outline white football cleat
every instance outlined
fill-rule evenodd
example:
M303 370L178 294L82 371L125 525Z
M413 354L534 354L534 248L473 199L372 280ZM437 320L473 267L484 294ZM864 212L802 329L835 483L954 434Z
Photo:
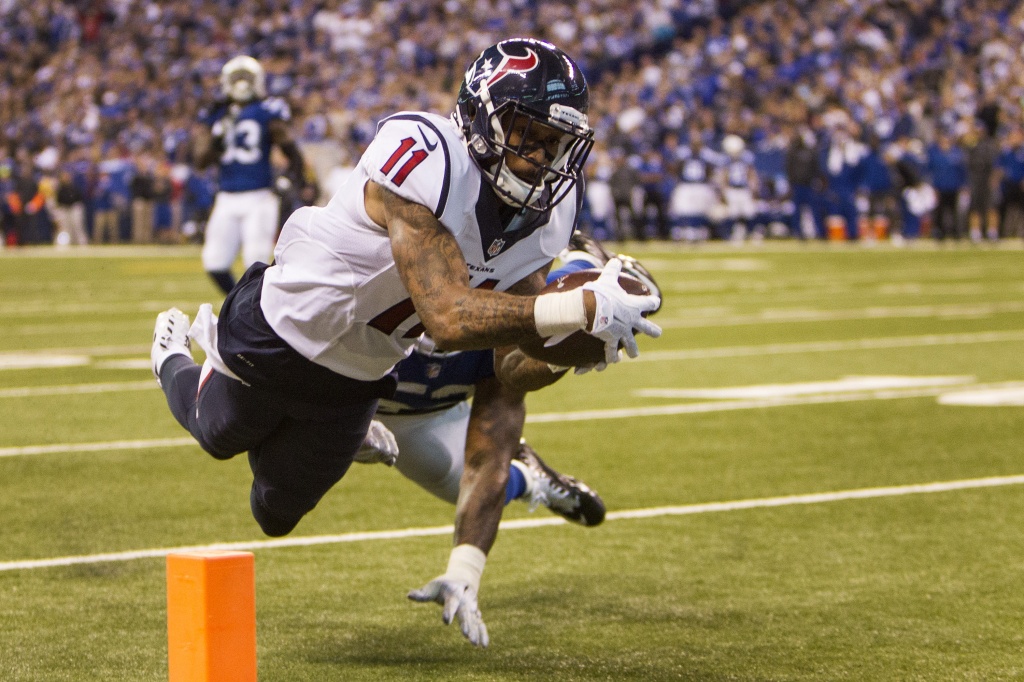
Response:
M190 323L188 316L176 308L172 308L159 314L156 319L151 353L152 367L157 383L162 386L160 379L160 370L168 358L174 355L184 355L192 358L188 334Z

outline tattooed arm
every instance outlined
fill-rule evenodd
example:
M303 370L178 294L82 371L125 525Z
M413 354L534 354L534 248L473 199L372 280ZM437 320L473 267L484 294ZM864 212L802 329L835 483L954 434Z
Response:
M490 641L478 604L478 591L487 556L495 540L503 509L510 460L519 448L519 435L526 417L522 394L506 389L493 377L478 384L467 433L465 462L457 505L454 543L445 572L429 582L423 588L409 592L409 599L420 602L435 602L443 607L443 622L448 624L457 618L463 634L474 645L486 647Z
M470 288L465 259L454 237L425 206L408 201L372 181L367 183L365 193L367 213L374 221L388 230L396 263L403 282L428 333L440 348L447 350L483 349L512 344L538 336L534 319L534 297ZM588 320L593 321L595 301L591 292L584 292Z

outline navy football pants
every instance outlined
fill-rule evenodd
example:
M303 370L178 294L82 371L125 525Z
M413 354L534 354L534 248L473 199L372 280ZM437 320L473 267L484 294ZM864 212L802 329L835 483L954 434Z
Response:
M250 500L253 516L267 535L280 536L289 533L306 513L313 509L326 492L345 475L364 439L377 406L377 399L363 401L341 408L325 410L271 393L259 391L214 371L199 390L200 367L185 355L169 357L162 368L161 381L171 411L179 423L188 430L206 452L218 459L228 459L247 450L253 477Z

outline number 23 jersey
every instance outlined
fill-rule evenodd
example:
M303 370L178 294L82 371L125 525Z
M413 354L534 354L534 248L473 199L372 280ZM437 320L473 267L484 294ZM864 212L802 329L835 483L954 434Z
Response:
M220 159L219 190L226 192L245 192L271 187L273 179L271 160L272 140L270 130L271 121L279 119L288 122L291 118L290 109L285 101L276 96L243 104L219 103L210 112L201 114L200 121L212 127L219 123L224 127L224 141L225 147Z
M409 201L426 206L457 241L466 261L472 287L503 291L552 261L567 244L576 222L582 191L580 186L547 213L509 211L484 181L451 120L430 113L402 112L382 121L376 136L341 189L325 207L301 207L287 221L277 242L274 265L265 272L261 308L272 329L301 355L340 374L367 382L381 377L406 355L424 329L399 275L387 231L367 216L363 187L371 180Z

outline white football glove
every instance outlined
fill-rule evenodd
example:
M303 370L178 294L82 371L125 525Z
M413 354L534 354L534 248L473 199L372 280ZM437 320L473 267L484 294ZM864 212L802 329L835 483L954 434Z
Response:
M620 361L619 346L623 344L628 357L635 358L640 354L634 334L634 329L657 339L663 332L659 326L642 317L642 313L658 309L660 298L655 295L635 295L627 293L619 284L618 279L623 264L619 259L613 258L607 262L599 278L584 284L581 289L593 291L597 304L593 328L587 333L605 341L605 363L610 364Z
M366 464L382 463L388 466L394 466L400 452L394 434L382 423L376 420L372 420L369 429L362 445L354 457L355 462Z
M447 626L457 617L463 634L474 646L487 647L489 643L487 629L478 606L477 591L469 582L450 577L446 574L434 579L421 589L409 591L408 598L418 602L434 602L443 606L442 619Z

